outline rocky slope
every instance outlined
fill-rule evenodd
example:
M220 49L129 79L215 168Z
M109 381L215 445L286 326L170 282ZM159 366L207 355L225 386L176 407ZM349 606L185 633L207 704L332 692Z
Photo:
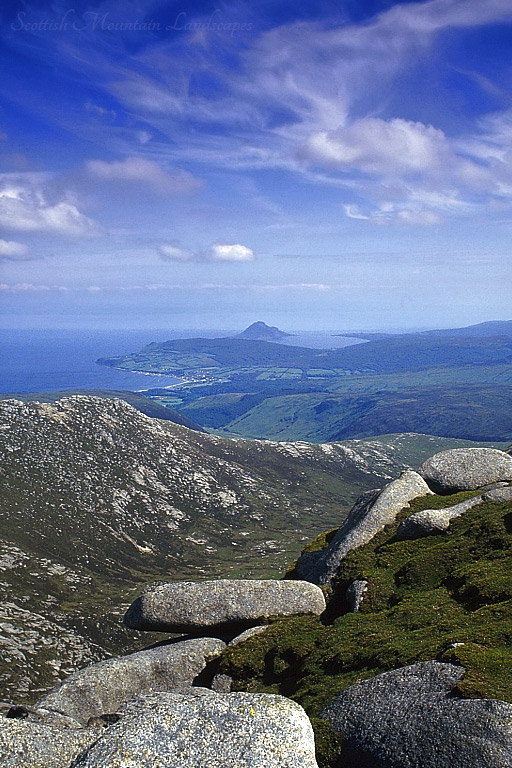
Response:
M53 403L0 402L0 468L3 489L0 501L0 680L4 699L29 697L49 688L60 675L111 654L140 648L136 635L123 628L119 619L141 584L156 578L264 577L282 572L283 564L295 560L304 542L343 520L359 492L387 482L412 461L413 466L452 442L424 436L395 436L386 442L375 440L318 445L221 439L145 416L124 402L76 395Z
M311 582L326 582L318 573L312 579L183 581L157 582L147 586L125 614L125 625L162 632L160 643L145 650L87 666L68 677L30 707L16 706L0 722L0 764L25 768L119 768L145 764L173 768L227 766L238 768L374 768L512 768L512 660L510 646L512 595L510 572L512 545L512 456L494 449L474 448L444 451L380 488L361 495L337 533L321 536L306 549L319 556L330 550L337 562L324 589ZM342 552L336 542L340 533L351 540ZM168 640L172 631L191 633L195 636ZM416 525L426 514L429 525Z
M403 450L378 443L319 445L219 439L166 422L148 418L123 401L73 395L54 404L7 401L0 402L0 449L3 492L0 503L0 683L7 699L50 687L58 676L122 648L137 647L132 635L122 629L119 618L140 583L164 574L172 578L274 574L296 557L302 544L320 528L330 528L349 508L359 489L381 483L398 473L404 464Z

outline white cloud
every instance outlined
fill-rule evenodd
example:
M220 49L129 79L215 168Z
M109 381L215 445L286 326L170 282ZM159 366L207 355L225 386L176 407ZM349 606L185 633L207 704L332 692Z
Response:
M87 167L90 174L99 178L111 181L141 182L149 185L160 193L187 194L197 189L203 184L189 172L179 169L171 173L163 169L155 162L142 157L131 157L119 161L107 162L99 160L92 160L87 163Z
M385 120L378 118L366 117L333 131L315 133L309 138L304 152L310 159L335 168L350 171L357 170L369 173L394 176L402 174L425 172L431 173L452 157L450 148L443 132L429 125L400 119Z
M102 117L107 117L111 119L111 120L115 120L117 116L116 112L113 110L105 108L95 104L89 100L85 104L84 106L87 111L95 113Z
M179 262L184 262L197 261L197 255L191 251L176 244L164 244L160 246L159 251L160 256L164 261Z
M123 53L120 45L116 60L102 44L103 35L81 36L79 43L67 36L61 54L65 64L76 68L106 90L110 99L97 102L111 105L112 96L128 110L138 130L130 134L144 154L148 142L160 161L130 156L119 162L90 161L88 170L99 179L146 183L158 192L180 194L197 188L199 181L184 171L165 170L167 164L191 161L225 169L264 168L287 168L317 183L343 184L361 200L368 188L358 173L407 182L408 207L401 208L403 219L431 219L436 206L421 208L415 198L436 188L446 197L453 191L467 202L473 193L488 197L497 194L512 196L512 176L507 165L494 168L479 165L472 153L459 152L460 145L434 126L408 120L397 114L386 121L375 115L387 114L391 104L398 103L408 78L435 43L441 32L512 20L511 0L425 0L398 4L360 24L328 25L299 21L254 34L239 46L236 39L208 46L185 34L179 40L156 38L135 55ZM203 68L214 85L205 92L191 81ZM86 108L92 115L109 116L109 110L87 101ZM251 260L234 252L210 256L218 260ZM207 256L171 254L167 259L199 261ZM379 212L380 198L371 195L366 199ZM310 166L317 163L326 168L322 178ZM374 217L351 207L352 217ZM405 206L401 191L390 201ZM109 129L105 142L121 135ZM467 141L472 140L472 128L468 122ZM504 152L505 144L494 147L496 153ZM61 118L69 129L69 116ZM410 103L418 100L410 93Z
M222 244L218 243L211 245L206 251L192 251L181 246L179 243L174 242L169 244L162 244L159 248L159 255L164 261L179 262L183 263L188 262L198 262L202 263L210 261L239 262L247 262L255 260L255 255L252 249L240 244Z
M69 193L64 193L59 200L51 203L48 199L44 176L35 174L18 175L4 174L0 176L0 225L9 230L43 232L75 237L80 236L93 236L99 234L100 229L97 223L80 212Z
M216 261L246 262L254 260L254 252L248 247L238 244L215 244L210 247L209 252L212 259Z
M136 136L140 144L144 145L148 143L152 138L152 134L149 132L145 130L141 130L136 133Z
M227 68L211 49L205 54L221 95L213 99L197 91L192 98L187 85L196 65L194 58L174 60L172 48L161 44L145 52L145 70L129 66L110 80L109 87L121 101L145 117L158 133L172 138L172 157L235 169L273 167L297 171L316 183L338 184L362 200L371 188L367 181L389 181L396 186L396 196L389 196L394 212L382 211L379 191L365 198L375 210L368 214L350 206L346 215L378 222L384 220L421 225L439 223L444 216L474 211L470 201L479 194L481 211L495 194L512 195L512 179L499 183L496 171L469 153L436 126L395 116L387 120L375 115L388 109L390 94L403 87L399 80L427 54L442 31L472 27L512 19L511 0L430 0L397 5L364 23L326 28L315 22L297 22L276 27L256 36L244 53L241 67ZM458 198L459 206L420 205L419 198L436 190L444 197ZM189 131L189 120L217 127L196 135ZM236 260L235 255L215 255L216 260ZM180 77L169 78L169 71L179 71ZM325 169L321 178L318 172L319 165Z
M7 241L0 238L0 260L14 260L18 261L23 260L27 260L31 258L29 248L24 244L19 243L15 241Z
M347 218L359 220L381 225L394 224L402 224L416 226L432 226L441 224L444 220L443 216L435 209L426 207L420 204L416 204L408 202L402 204L393 202L387 202L380 205L377 209L364 213L360 210L358 206L344 205L343 208Z
M354 205L344 205L343 207L345 211L347 218L359 220L367 220L371 217L362 213L361 212L358 206Z
M388 23L397 24L403 27L429 33L452 27L469 27L509 20L512 16L512 11L509 0L488 0L484 3L479 0L431 0L427 2L416 2L409 5L401 4L384 13L381 18Z

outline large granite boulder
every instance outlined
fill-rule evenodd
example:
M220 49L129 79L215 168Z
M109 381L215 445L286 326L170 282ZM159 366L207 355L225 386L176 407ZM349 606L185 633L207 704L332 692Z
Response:
M453 695L453 689L465 673L462 667L440 662L429 661L387 672L349 687L333 700L320 714L346 739L340 759L343 765L372 768L512 768L512 704L495 700L473 699L461 699Z
M101 735L96 729L65 729L32 722L25 720L0 717L0 767L5 768L68 768L73 760L79 755Z
M449 494L464 490L472 490L503 481L512 482L512 457L506 453L492 448L460 448L437 453L422 464L418 471L433 491L440 494Z
M338 530L328 547L318 552L306 553L299 558L296 565L296 571L299 577L315 584L325 584L333 578L342 560L348 552L368 542L383 528L394 521L398 513L414 498L432 493L422 477L412 470L406 470L400 477L382 488L366 492L359 497L344 523Z
M151 694L139 697L119 712L121 719L107 730L104 735L73 763L72 768L131 768L137 766L157 766L161 768L310 768L316 768L314 736L309 719L298 704L281 696L265 694L236 693L218 694L198 687L194 692Z
M460 516L469 509L481 503L485 497L482 494L452 506L440 509L428 509L417 512L402 521L397 529L396 538L398 540L416 539L422 537L446 531L449 527L451 520L455 519Z
M227 631L263 623L271 617L314 614L319 616L326 608L323 592L312 584L296 581L258 580L230 580L222 579L216 581L164 583L160 582L147 586L127 611L123 621L128 627L143 630L198 633L204 630Z
M35 706L42 714L45 710L66 714L85 726L91 718L116 712L120 706L138 694L149 691L166 691L190 685L205 668L208 662L219 656L226 644L217 638L202 638L176 642L97 663L76 672L40 699Z

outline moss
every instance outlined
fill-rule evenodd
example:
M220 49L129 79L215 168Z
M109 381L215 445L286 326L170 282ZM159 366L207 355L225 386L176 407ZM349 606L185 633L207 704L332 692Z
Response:
M226 650L221 660L222 671L232 676L238 689L281 693L298 701L312 718L318 716L325 705L347 686L385 671L421 661L438 658L462 664L467 671L457 690L460 696L478 696L512 701L512 601L510 575L512 560L511 503L482 503L452 522L448 532L403 543L394 538L399 520L379 534L368 544L350 553L344 560L338 572L329 609L321 618L294 618L276 623L263 634ZM365 578L370 584L359 613L348 613L343 592L352 580ZM451 505L474 494L457 494L451 497L417 499L400 517L422 508ZM456 643L464 643L443 654L443 649Z
M301 550L301 554L316 552L325 549L330 543L339 529L338 527L322 533L317 536ZM298 579L299 577L296 571L296 561L287 568L285 575L285 579Z
M336 763L341 754L344 740L334 729L329 721L318 718L311 718L311 722L314 729L316 758L319 768L328 768Z
M455 689L455 693L466 698L484 698L488 696L488 681L490 676L494 677L493 697L512 702L512 647L491 648L473 643L468 643L449 650L443 654L443 661L461 665L465 667L466 673Z

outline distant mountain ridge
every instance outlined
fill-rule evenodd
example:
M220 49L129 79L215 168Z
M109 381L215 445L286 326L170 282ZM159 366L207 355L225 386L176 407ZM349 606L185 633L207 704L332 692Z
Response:
M454 329L448 329L430 330L422 333L439 336L465 336L469 337L500 336L507 336L512 337L512 320L504 321L488 321L473 325Z
M347 332L347 336L374 341L393 337L414 336L464 336L474 338L490 336L508 336L512 337L512 320L505 320L503 321L488 321L468 326L444 329L434 329L421 331L396 333L386 332L355 332L351 333Z

